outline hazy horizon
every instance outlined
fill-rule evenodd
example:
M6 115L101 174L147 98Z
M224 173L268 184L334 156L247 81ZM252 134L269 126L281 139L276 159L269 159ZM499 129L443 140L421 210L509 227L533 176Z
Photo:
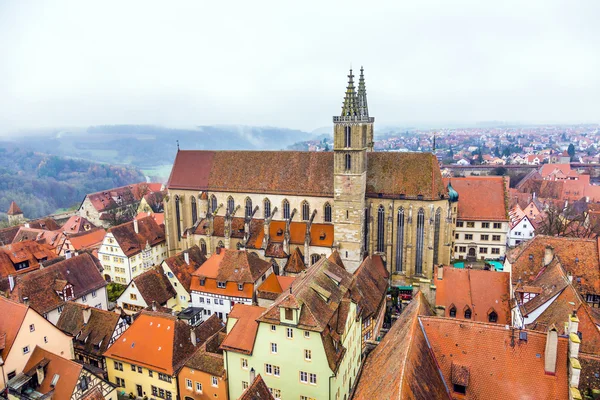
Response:
M123 124L152 125L177 128L210 125L268 126L311 131L330 126L332 116L339 113L351 63L356 72L364 64L370 111L378 126L461 125L492 121L527 124L565 124L598 123L600 106L600 28L595 21L600 12L600 3L592 0L570 3L560 1L504 2L497 4L477 1L379 2L376 6L361 2L304 2L301 6L273 1L234 4L187 1L167 4L147 1L87 3L75 1L33 2L4 2L0 4L0 118L0 136L33 129Z

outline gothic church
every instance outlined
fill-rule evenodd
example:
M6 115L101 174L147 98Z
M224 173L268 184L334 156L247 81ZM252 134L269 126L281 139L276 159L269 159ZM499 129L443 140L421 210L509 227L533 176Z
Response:
M273 262L282 274L298 272L298 263L308 267L322 257L329 257L336 249L345 267L353 273L365 257L374 254L382 255L390 272L392 285L403 286L431 279L434 265L449 263L456 208L443 182L436 157L428 153L374 152L374 118L369 115L364 73L361 67L357 89L351 69L340 116L333 116L334 144L332 152L260 151L178 151L167 186L168 194L165 200L165 225L170 256L197 244L209 256L218 247L245 249Z

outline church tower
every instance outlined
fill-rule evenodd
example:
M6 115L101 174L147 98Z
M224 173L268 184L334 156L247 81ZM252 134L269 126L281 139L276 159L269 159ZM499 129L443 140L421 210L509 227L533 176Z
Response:
M354 76L351 69L340 116L333 116L334 128L334 234L340 255L347 269L351 272L355 271L361 263L366 250L364 241L366 226L365 222L366 204L365 200L367 165L367 152L373 150L373 129L374 117L369 117L363 68L361 67L359 82L357 92L354 85Z

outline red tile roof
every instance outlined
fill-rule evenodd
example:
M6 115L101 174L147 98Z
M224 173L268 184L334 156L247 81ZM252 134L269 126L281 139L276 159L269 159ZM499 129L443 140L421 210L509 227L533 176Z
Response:
M468 306L471 311L473 321L488 322L490 313L494 311L498 317L497 324L511 324L510 303L510 274L506 272L500 272L470 269L462 269L445 266L443 270L443 278L438 280L437 266L434 275L434 283L436 287L436 306L445 306L445 316L449 316L450 309L453 305L456 309L456 317L460 319L464 317L464 309Z
M38 269L41 261L54 259L58 257L56 253L47 245L38 243L34 241L24 241L0 247L0 279L6 278L10 275L16 275L32 271ZM28 268L20 269L18 272L15 268L15 265L24 261L28 261Z
M258 287L257 292L257 297L270 300L275 300L280 294L288 289L295 279L295 277L287 276L279 276L274 274L270 274L262 284Z
M380 255L366 257L354 274L356 278L356 285L361 295L361 299L358 304L362 310L362 318L364 319L377 313L385 300L388 287L388 280L389 274ZM333 253L337 254L337 250Z
M81 250L93 248L99 248L102 243L105 236L106 232L103 228L98 228L90 231L81 233L73 234L68 237L68 241L75 250Z
M139 253L145 248L148 243L152 247L165 242L165 231L164 226L158 225L152 217L146 217L139 220L128 222L111 228L107 231L112 234L126 256L130 257ZM138 231L136 234L134 225L137 221Z
M61 229L66 234L73 234L87 232L97 227L86 219L82 217L76 215L69 218L63 225Z
M141 200L143 196L150 192L156 191L160 191L161 184L153 183L147 183L143 182L127 186L120 187L89 194L86 196L98 212L102 212L134 203Z
M198 246L194 245L187 250L189 261L189 265L185 261L184 251L168 258L163 261L171 270L180 283L188 293L191 291L192 274L206 261L206 257Z
M28 307L0 296L0 315L6 316L10 316L10 318L4 317L0 319L0 336L5 345L0 346L0 357L4 360L6 360L27 313Z
M305 270L306 266L304 262L304 258L298 246L292 253L289 257L283 269L285 273L289 273L298 274Z
M189 189L198 190L280 194L333 197L333 152L259 151L178 151L167 186L171 189ZM428 199L438 199L447 194L436 158L430 153L389 153L368 152L367 196L391 196L404 195L409 198L421 195ZM280 174L273 174L273 167L279 165L285 166ZM252 165L255 169L251 177L245 173L248 165ZM260 179L267 175L269 179Z
M158 225L160 225L164 224L164 213L160 212L161 213L147 212L139 212L135 217L135 219L139 220L145 217L151 217L155 220Z
M15 201L12 201L7 212L7 214L12 216L14 215L23 214L22 210L19 207L16 203Z
M154 300L159 305L165 305L169 299L176 298L177 294L167 276L165 275L161 266L157 266L142 273L133 279L130 285L134 285L140 293L146 304L151 305Z
M192 290L196 290L195 281L200 279L197 277L204 277L218 281L224 282L247 283L255 283L272 265L267 261L260 259L258 255L242 250L221 249L220 254L214 253L211 256L201 267L194 272L192 282Z
M546 340L547 335L533 331L527 331L527 341L519 340L519 332L501 325L467 321L450 318L430 317L420 317L423 328L447 384L452 387L452 369L466 367L469 373L465 399L490 399L494 398L511 399L543 399L552 400L567 399L569 395L567 360L568 339L562 337L558 338L556 366L556 375L546 374L544 368Z
M238 400L274 400L274 398L271 394L268 387L262 378L260 374L259 374L247 389L241 395Z
M229 314L229 319L233 321L235 319L234 325L227 334L221 345L221 349L231 351L247 354L252 354L254 343L258 329L258 324L257 320L266 309L262 307L248 305L236 303Z
M14 243L25 241L34 240L40 243L45 243L52 249L59 252L63 245L66 239L66 235L60 230L56 231L51 231L43 229L29 228L25 227L21 227L13 240L13 244Z
M503 177L468 177L464 178L451 178L452 187L459 193L458 210L458 219L462 220L493 221L508 221L508 213L506 199L506 185Z

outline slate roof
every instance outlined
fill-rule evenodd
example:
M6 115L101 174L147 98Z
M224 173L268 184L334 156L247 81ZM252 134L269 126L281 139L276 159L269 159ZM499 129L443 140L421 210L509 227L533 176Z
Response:
M146 304L151 305L154 300L159 305L165 305L169 299L176 297L177 294L167 276L165 275L161 266L157 266L142 273L133 279L130 285L134 285L137 289L146 303Z
M298 276L291 287L291 293L283 294L257 319L261 322L280 325L280 307L289 308L300 308L299 318L297 327L301 329L320 332L330 368L335 372L346 350L339 338L344 331L351 300L358 304L361 299L360 294L356 287L356 278L343 268L323 258L306 270L302 275ZM333 343L337 341L337 347Z
M0 318L0 345L0 357L4 360L6 360L22 324L28 310L28 307L24 305L0 296L0 315L5 316L10 316L10 318Z
M22 210L20 208L16 203L15 201L12 201L7 212L7 215L12 215L10 216L21 214L23 214Z
M39 313L43 314L55 309L60 306L65 304L65 300L57 293L68 283L73 286L73 298L76 299L95 290L103 288L107 285L101 274L102 266L96 258L88 253L84 253L56 262L41 269L17 277L14 290L10 294L11 299L22 302L26 296L31 307Z
M376 348L367 356L354 393L354 399L372 399L376 392L378 399L412 399L417 400L450 399L451 397L429 345L419 320L419 315L430 316L435 314L420 290L415 297L403 311L399 318Z
M171 173L167 187L171 189L189 189L201 191L223 191L249 193L259 193L333 197L333 152L261 151L213 151L183 150L178 152ZM421 195L426 199L438 199L447 194L441 175L436 157L428 153L368 152L368 163L366 196L393 197L403 195L408 198ZM246 174L249 165L254 169L251 175ZM286 167L277 169L278 173L273 173L277 164Z
M459 193L458 212L458 219L462 220L489 221L508 221L508 213L506 199L506 185L503 177L468 177L464 178L451 178L452 187Z
M191 282L193 273L206 261L206 257L198 246L194 245L187 250L189 257L189 265L185 261L184 251L162 261L169 267L180 283L188 293L191 291Z
M453 383L452 376L452 369L457 367L464 372L468 371L468 384L465 399L524 399L529 398L553 400L568 398L568 363L567 356L568 340L562 337L558 338L556 366L556 375L546 374L544 368L546 340L548 335L533 331L527 331L527 341L519 340L519 335L511 329L506 329L503 325L436 317L420 317L421 323L446 382L451 388Z
M366 258L354 273L356 280L356 285L361 294L361 299L358 306L362 309L362 318L364 319L376 314L386 297L388 286L388 280L389 274L383 262L382 258L378 255L374 255ZM337 254L337 251L333 253Z
M499 272L483 270L454 268L449 266L443 266L443 279L438 279L437 267L434 276L434 283L436 287L436 306L445 306L444 315L449 317L451 305L457 308L456 318L463 318L465 307L469 307L472 313L472 320L483 322L489 322L488 316L493 310L498 316L497 324L511 324L510 299L510 274L506 272Z
M145 248L147 243L152 247L165 242L165 231L164 226L159 226L152 217L145 217L136 221L138 225L138 233L135 232L134 221L127 222L123 224L110 228L108 232L113 234L121 249L128 258L139 253Z
M120 315L116 313L100 309L69 301L65 305L56 326L63 331L74 337L74 348L98 356L102 356L104 352L108 349L112 336L120 320ZM89 310L90 314L88 322L84 324L84 310Z
M196 328L190 327L186 322L179 320L174 316L147 311L143 311L132 324L105 353L106 357L118 359L173 376L175 376L191 354L195 352L197 346L201 345L208 338L224 328L222 323L217 324L209 319ZM191 329L196 330L196 346L192 342Z
M306 266L304 262L304 258L298 246L292 253L289 257L283 269L285 273L289 273L298 274L305 270Z
M600 294L600 258L598 250L598 242L594 239L589 239L558 237L553 237L542 235L536 235L535 237L521 244L507 253L507 258L511 264L513 285L517 284L520 278L523 284L528 284L533 281L544 267L543 262L546 246L553 248L554 254L560 258L560 262L566 273L573 274L573 284L579 292L584 295L590 293Z
M255 379L245 391L241 395L238 400L274 400L266 384L262 378L260 374L257 375Z

